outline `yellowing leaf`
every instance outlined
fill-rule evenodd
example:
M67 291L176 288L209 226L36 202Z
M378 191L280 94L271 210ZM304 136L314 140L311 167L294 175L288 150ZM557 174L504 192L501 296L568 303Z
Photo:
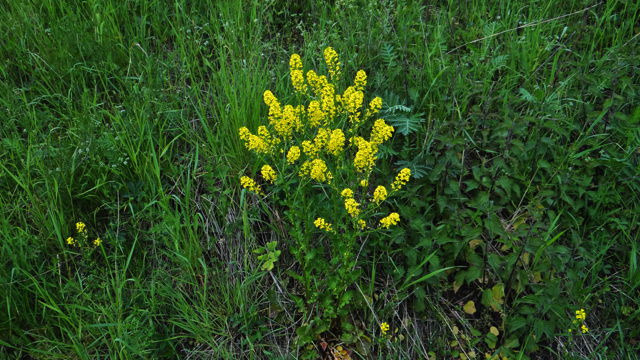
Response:
M476 311L475 305L473 301L470 301L466 303L463 308L463 311L469 314L473 315Z
M497 328L495 327L491 327L490 330L490 332L494 334L495 336L499 336L499 332Z
M458 293L457 292L461 286L464 282L464 280L462 280L459 285L457 282L454 282L454 286L453 287L454 293Z
M474 249L480 242L481 244L481 240L477 239L474 239L470 241L469 244L470 249Z
M522 260L525 264L526 265L528 266L529 265L529 261L530 253L527 252L522 255Z
M452 347L454 347L458 345L458 341L455 341L455 340L451 342L450 345Z
M458 335L459 331L459 329L456 325L455 327L454 325L453 330L454 335Z
M460 359L463 360L467 360L467 356L463 353L460 354Z

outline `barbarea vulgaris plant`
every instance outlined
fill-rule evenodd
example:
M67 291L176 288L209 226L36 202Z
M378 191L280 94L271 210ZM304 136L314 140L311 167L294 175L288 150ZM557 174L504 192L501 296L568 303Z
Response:
M268 109L268 125L260 126L255 134L245 127L239 128L239 135L248 150L254 154L261 168L262 187L255 180L245 176L240 180L244 188L259 195L278 194L277 200L287 208L289 233L295 241L289 248L300 265L302 274L287 272L295 279L301 282L304 296L294 298L299 309L306 314L314 308L320 309L314 321L303 325L297 330L301 344L311 342L317 334L330 329L331 319L345 314L360 295L349 288L362 275L357 265L358 251L363 245L364 237L373 232L383 232L402 221L397 213L380 214L380 207L409 181L411 174L408 168L401 169L391 184L380 184L372 174L376 166L379 147L392 137L394 128L376 116L383 105L379 96L365 102L366 73L360 70L343 92L339 93L341 81L345 81L338 55L331 47L323 51L329 76L319 74L311 69L304 74L302 59L295 53L290 60L290 74L296 100L296 104L282 104L270 90L265 91L263 97Z

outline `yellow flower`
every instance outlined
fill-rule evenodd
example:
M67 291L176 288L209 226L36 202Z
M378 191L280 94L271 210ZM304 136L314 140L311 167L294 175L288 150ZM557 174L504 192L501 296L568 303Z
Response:
M366 222L364 220L360 219L359 221L358 219L358 224L362 230L363 229L366 227Z
M341 196L346 199L351 198L353 198L353 191L351 189L347 188L346 188L341 192Z
M77 230L80 234L80 232L85 232L86 234L86 229L85 231L86 225L84 223L80 222L79 221L76 225Z
M362 106L364 98L363 92L357 90L353 87L348 87L344 93L341 98L342 103L346 111L350 112L349 119L350 122L359 122L360 112L359 110Z
M370 102L369 109L366 110L365 116L365 120L371 116L372 116L378 113L382 106L382 100L380 97L376 97Z
M383 335L388 331L390 327L389 326L386 322L383 322L380 327L381 330Z
M99 237L95 240L94 239L94 243L96 246L100 246L102 241L101 241Z
M329 70L330 75L332 80L338 80L341 74L340 66L342 65L338 59L338 55L335 50L329 47L324 50L325 61Z
M265 180L270 182L273 184L277 177L275 172L272 167L268 165L264 165L261 170L262 175Z
M360 185L363 187L367 187L368 185L368 181L366 180L361 180Z
M588 331L588 327L587 327L584 325L583 324L581 328L583 333L587 333Z
M322 88L321 95L322 109L326 116L324 118L324 125L326 126L330 124L334 117L336 112L335 99L335 89L333 84L327 84Z
M406 168L405 168L400 171L392 185L392 189L395 190L400 190L402 186L406 185L407 181L408 182L411 175L410 169Z
M377 151L377 146L381 144L385 141L391 138L392 134L394 130L393 126L387 125L383 119L378 119L374 124L371 134L370 142L375 146Z
M380 223L383 225L381 226L388 229L391 225L396 225L399 221L400 219L398 214L394 212L395 213L392 213L388 216L380 220Z
M307 140L306 140L302 142L302 147L304 154L311 158L312 158L316 157L320 149L317 148L311 141Z
M355 217L359 215L360 210L356 208L360 205L352 198L347 198L345 201L345 207L348 212L350 215Z
M374 194L374 201L378 204L386 199L387 195L387 192L385 187L383 186L379 186L375 189Z
M320 104L316 99L310 102L308 109L309 122L310 128L315 128L323 123L325 118L325 114L322 110Z
M66 241L67 241L68 245L74 245L76 244L76 240L73 238L72 237L68 237Z
M327 128L320 128L315 138L314 139L315 148L319 151L321 151L324 146L328 143L330 135L331 135L331 130Z
M363 91L366 84L367 75L366 75L365 71L361 70L359 70L356 75L355 81L354 82L355 88L359 91Z
M272 139L268 131L265 126L260 126L258 130L260 136L254 135L245 127L240 128L239 131L240 138L245 141L245 147L250 151L254 151L258 154L266 154L270 152Z
M269 106L269 116L268 114L269 123L273 125L282 119L282 110L280 104L276 98L270 90L266 90L263 95L264 100L265 104Z
M326 223L324 219L323 218L319 218L315 220L314 223L317 228L324 229L328 232L332 231L332 226L330 223Z
M305 161L301 167L301 168L298 174L299 174L300 177L304 177L309 175L310 170L311 166L311 162L309 161Z
M290 59L290 70L292 82L296 92L303 94L307 92L307 86L304 82L304 78L302 68L302 63L299 54L293 54Z
M326 164L323 159L315 159L311 162L310 175L311 178L320 182L325 182L330 183L333 177L330 171L328 171Z
M300 148L297 146L292 146L288 152L287 155L287 161L289 164L293 164L300 156Z
M572 329L568 329L568 332L571 333L572 331Z
M262 194L262 192L259 185L256 184L255 181L250 178L244 175L241 179L241 185L245 188L246 188L250 191L254 192L258 194Z
M331 133L328 143L326 147L327 152L336 156L340 155L343 150L345 140L345 136L341 129L334 129Z
M324 87L328 82L327 81L326 76L319 76L312 70L311 70L307 72L307 79L316 97L320 95L321 92Z
M358 151L354 159L354 166L358 172L367 171L371 170L375 164L376 157L371 145L372 144L361 138L357 138L360 140L357 141Z

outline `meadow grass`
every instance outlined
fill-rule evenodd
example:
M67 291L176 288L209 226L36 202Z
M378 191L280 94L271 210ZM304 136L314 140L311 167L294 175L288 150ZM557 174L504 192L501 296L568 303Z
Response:
M361 254L362 279L354 287L371 301L350 316L372 343L346 345L353 358L461 358L495 356L514 358L636 358L640 347L640 270L638 264L640 116L640 5L633 1L482 1L338 0L332 1L240 0L218 1L9 0L0 4L0 325L0 359L299 358L296 330L306 321L295 311L291 297L300 290L285 270L297 271L296 262L285 250L273 271L262 271L253 251L275 240L284 251L290 239L283 207L242 190L239 180L242 175L258 178L259 167L237 134L243 125L254 131L266 122L265 89L287 104L295 97L288 73L290 55L298 53L307 67L326 72L321 51L330 46L338 52L349 80L362 68L369 76L367 92L384 99L381 116L397 129L391 143L380 148L378 179L391 181L400 168L410 167L413 179L393 205L400 209L401 226L380 245ZM588 333L567 332L577 308L587 310ZM341 345L340 334L325 335L330 347ZM456 267L414 284L413 280L448 267ZM382 322L392 324L389 338L379 333ZM87 224L86 239L75 230L77 221ZM69 236L78 239L78 247L67 244ZM469 301L474 301L476 312L467 311Z

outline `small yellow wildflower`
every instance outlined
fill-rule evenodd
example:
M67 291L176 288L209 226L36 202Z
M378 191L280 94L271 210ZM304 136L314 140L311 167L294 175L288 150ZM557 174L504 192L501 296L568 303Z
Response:
M568 329L568 332L571 333L572 331L572 329Z
M325 126L330 124L334 117L337 111L335 103L335 89L333 84L326 84L322 89L321 93L321 97L322 109L325 114L324 121Z
M250 191L254 192L258 194L262 194L262 192L259 185L256 184L254 180L244 175L241 179L241 185L245 188L246 188Z
M258 154L266 154L270 152L271 147L269 143L271 140L268 130L264 126L260 126L258 131L261 136L254 135L245 127L241 127L239 130L240 138L245 141L245 147L250 151L254 151Z
M327 83L326 76L319 76L312 70L311 70L307 72L307 79L316 97L319 96L326 83Z
M357 208L360 204L356 202L353 198L349 198L345 200L345 207L348 212L350 215L355 217L359 215L360 210Z
M386 322L383 322L380 327L381 330L383 335L388 331L390 327L389 326Z
M328 232L331 232L332 230L332 226L330 223L326 223L324 219L322 218L317 218L314 222L315 226L320 229L324 229Z
M298 174L299 174L300 177L303 177L308 176L311 168L311 162L309 161L305 161L302 165L300 170Z
M316 99L310 102L308 107L309 125L313 128L317 127L323 123L325 118L325 114L322 110L320 104Z
M77 230L80 234L80 232L85 232L86 234L86 229L85 231L86 225L82 222L78 222L76 225Z
M394 130L393 126L387 125L383 119L376 120L372 129L370 141L376 148L377 151L377 146L381 144L385 141L391 138L392 134Z
M264 165L261 169L261 171L262 175L265 180L270 182L273 184L277 177L275 172L272 167L268 165Z
M96 246L100 246L102 242L102 241L99 237L95 240L94 241L94 245Z
M361 70L359 70L356 75L356 77L354 83L356 90L361 91L363 91L366 84L367 75L366 75L365 71Z
M380 97L376 97L370 102L369 109L366 110L365 116L365 120L371 116L372 116L378 113L382 106L382 100Z
M314 159L311 163L310 176L311 178L320 182L325 182L330 183L333 177L330 171L328 171L326 164L323 159Z
M325 61L329 70L330 75L332 80L338 80L341 74L340 66L342 65L338 59L338 55L333 48L329 47L324 50Z
M371 170L375 164L375 160L378 158L374 156L373 146L370 143L360 137L358 142L357 140L358 151L354 159L354 166L358 172L367 171Z
M68 245L74 245L76 244L76 240L73 238L72 237L68 237L66 241L67 241Z
M302 68L302 63L299 54L293 54L290 59L290 69L292 82L296 92L303 94L307 92L307 86L304 82L304 78Z
M287 161L289 164L293 164L300 156L300 148L297 146L292 146L289 150L287 154Z
M383 186L379 186L375 189L374 194L374 201L378 204L386 199L387 195L387 191L385 187Z
M349 118L349 122L360 122L360 109L362 106L364 98L364 95L362 91L358 91L353 87L348 87L342 96L341 100L345 109L350 113Z
M360 229L365 229L366 227L366 222L364 220L360 219L359 221L358 219L358 224L360 227Z
M392 185L392 189L395 190L400 190L402 186L406 185L406 184L409 180L411 173L410 169L406 168L405 168L400 171Z
M317 155L320 149L317 148L311 141L307 140L306 140L302 142L302 147L304 154L311 158L315 158Z
M353 198L353 191L351 189L347 188L346 188L341 192L341 196L346 199L351 198Z
M583 324L581 328L583 333L587 333L588 331L588 327L587 327L584 325Z
M398 214L394 212L395 213L392 213L388 216L380 220L380 223L383 225L381 226L388 229L391 225L396 225L399 221L400 219Z
M280 104L276 98L270 90L266 90L263 96L265 104L269 106L269 113L268 118L270 124L274 125L281 120L283 115L282 110Z
M368 181L366 180L361 180L360 185L363 187L367 187L368 185Z
M586 318L586 314L584 310L585 309L579 309L581 310L576 310L576 319L580 321L584 321Z
M345 140L345 136L341 129L334 129L331 133L328 144L327 143L326 148L327 152L336 156L340 155L343 150Z
M318 151L321 151L324 146L329 143L329 138L331 134L331 130L327 128L320 128L315 138L314 137L314 142L315 146Z

